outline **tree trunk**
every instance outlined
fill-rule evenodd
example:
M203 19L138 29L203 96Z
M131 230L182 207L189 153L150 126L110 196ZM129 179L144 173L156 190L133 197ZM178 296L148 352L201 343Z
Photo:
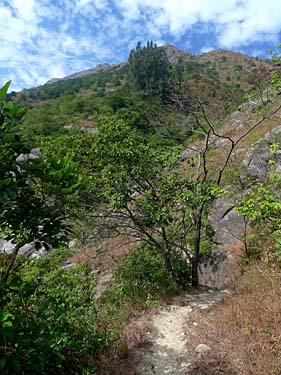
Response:
M169 254L166 253L168 252L163 251L163 253L162 253L164 258L166 271L167 271L170 283L177 284L177 282L174 276L173 269L171 263Z
M162 227L162 235L164 240L163 251L163 256L165 261L165 265L167 273L168 273L169 281L174 284L177 284L177 281L175 277L170 259L170 255L171 251L169 241L168 241L165 227Z
M192 278L191 283L192 281L192 287L193 287L197 288L199 284L199 274L198 272L199 264L200 248L201 238L202 222L203 206L200 209L196 223L195 237L194 244L194 251L192 259Z

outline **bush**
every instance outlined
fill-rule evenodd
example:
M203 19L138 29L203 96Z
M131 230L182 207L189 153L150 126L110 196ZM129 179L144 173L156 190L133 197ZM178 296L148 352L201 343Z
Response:
M146 245L139 248L128 256L123 266L120 268L117 276L119 280L123 281L124 285L123 285L125 293L132 295L140 295L138 294L146 295L149 293L163 292L173 289L174 285L171 285L165 266L163 258L150 246ZM184 285L188 283L190 274L189 266L186 261L174 252L171 256L171 262L175 277L179 285Z
M95 280L92 275L90 267L86 264L81 264L66 268L61 268L62 255L55 252L47 258L39 260L32 260L24 258L19 259L14 273L10 281L8 290L3 299L3 308L0 314L1 327L0 332L0 370L1 374L81 374L88 369L93 369L91 365L98 351L104 347L106 343L104 335L100 331L97 325L98 309L93 300L95 292Z

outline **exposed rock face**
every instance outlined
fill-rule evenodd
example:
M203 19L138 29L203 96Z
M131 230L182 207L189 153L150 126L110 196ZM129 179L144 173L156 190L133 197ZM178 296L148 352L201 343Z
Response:
M237 278L241 271L241 259L243 244L241 241L237 241L237 242L227 246L226 247L222 246L214 250L209 254L202 257L199 269L199 274L200 284L208 286L216 289L220 289L225 286L229 284Z
M267 133L265 137L254 144L251 148L246 157L245 162L248 169L248 173L249 177L260 182L265 181L268 176L270 169L269 161L272 160L276 163L276 172L281 174L281 150L277 150L276 152L272 153L270 150L271 145L276 144L281 145L281 125Z
M244 246L243 242L241 240L245 234L246 226L244 218L233 211L234 201L226 197L221 197L214 201L214 202L209 215L209 221L214 230L214 239L218 246L218 247L202 257L199 270L200 272L200 283L215 288L220 288L231 281L239 274L240 270L241 257Z
M90 134L96 134L98 131L98 129L93 127L85 126L66 125L62 127L64 127L64 129L71 130L80 130Z
M201 260L200 269L200 283L215 288L220 288L229 282L240 273L241 265L241 256L243 256L244 245L242 240L245 235L247 224L244 218L233 211L234 201L227 197L221 197L214 202L209 215L209 221L215 231L214 240L219 246L208 254L203 256ZM266 136L254 144L249 151L244 162L248 170L248 176L252 179L261 182L266 180L271 170L269 163L270 159L275 162L275 172L281 174L281 125L266 134ZM270 148L274 144L280 145L276 152L271 152Z
M231 244L236 241L241 239L244 234L245 230L245 222L242 216L241 216L234 211L235 202L231 199L225 196L222 196L214 201L210 213L209 217L209 221L213 228L215 233L214 235L214 239L216 243L225 245L227 244Z
M9 241L4 240L0 240L0 253L4 252L9 254L12 253L13 249L14 249L14 245Z
M190 61L191 59L191 55L187 52L180 50L175 47L171 45L165 45L160 47L158 47L164 50L170 63L179 63L177 62L181 59L184 61Z

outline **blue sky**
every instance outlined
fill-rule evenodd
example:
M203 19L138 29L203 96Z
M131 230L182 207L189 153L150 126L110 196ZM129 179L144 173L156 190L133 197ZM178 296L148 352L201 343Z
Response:
M140 39L144 44L147 40L154 40L158 45L172 44L181 49L197 54L220 48L238 51L254 56L268 57L268 50L277 46L281 41L281 0L104 0L0 0L0 86L12 78L12 89L17 90L37 86L52 78L59 78L78 71L94 67L101 63L118 63L126 60L130 51Z

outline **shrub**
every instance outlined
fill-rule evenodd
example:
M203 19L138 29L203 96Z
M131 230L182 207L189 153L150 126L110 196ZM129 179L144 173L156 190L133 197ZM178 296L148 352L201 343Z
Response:
M120 268L117 276L119 280L123 281L125 294L126 293L134 295L153 293L161 291L169 291L173 286L170 281L166 270L163 258L151 246L146 245L139 248L128 256L123 266ZM171 256L171 262L174 272L174 276L180 286L188 283L190 272L189 267L187 262L177 254L173 253Z
M4 298L3 308L0 314L1 327L0 332L0 370L1 374L81 374L85 369L92 368L91 364L97 352L105 346L105 338L97 326L98 309L93 300L95 292L95 280L92 275L90 267L86 264L81 264L66 268L61 267L61 262L64 257L60 253L55 252L46 259L34 260L22 258L17 261L16 269L10 281L8 290Z

